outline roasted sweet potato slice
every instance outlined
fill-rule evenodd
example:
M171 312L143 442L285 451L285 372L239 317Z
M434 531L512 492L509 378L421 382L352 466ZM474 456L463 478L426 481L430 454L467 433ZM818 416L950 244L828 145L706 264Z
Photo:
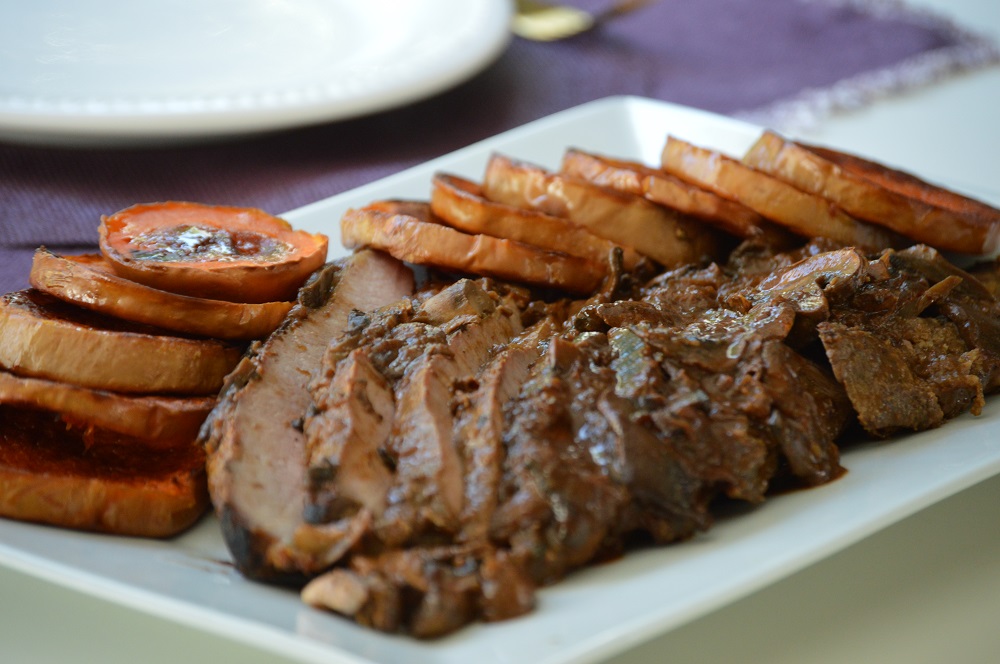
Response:
M189 528L209 506L203 449L195 445L165 450L152 450L126 436L68 426L57 414L0 404L0 516L70 528L133 536L169 537ZM100 445L89 444L94 436L115 438Z
M488 164L483 184L484 194L491 200L509 205L527 208L566 218L599 236L632 249L668 267L701 261L717 253L720 240L714 231L696 220L653 203L641 197L593 184L582 179L548 171L538 166L513 160L501 155L493 155Z
M530 245L480 234L470 235L434 221L428 203L392 203L399 212L387 212L384 204L377 203L365 208L347 210L341 221L342 242L348 248L369 247L384 251L402 261L460 272L484 275L530 284L558 288L577 293L592 293L600 284L606 272L602 265L580 258L546 251Z
M172 201L136 205L102 218L99 229L100 249L119 275L158 289L203 298L256 303L292 300L306 278L326 261L328 240L325 236L292 229L288 222L257 209Z
M129 323L97 314L71 305L40 291L30 289L7 294L0 299L0 366L18 374L66 382L85 387L130 393L208 395L216 393L222 385L224 377L240 359L242 347L208 339L197 339L168 336L156 328Z
M855 219L836 206L818 196L804 192L772 176L748 166L726 155L691 144L670 135L663 151L662 164L664 169L680 178L707 188L724 197L740 202L765 217L804 237L825 237L849 246L878 249L908 244L903 238L882 227Z
M163 291L118 276L101 254L92 254L60 257L41 247L35 254L29 280L32 286L68 302L108 315L181 333L225 339L244 340L263 338L276 329L292 306L292 302L241 303L192 297Z
M1000 249L1000 210L918 178L912 175L857 156L827 148L792 142L771 131L765 131L743 158L744 163L789 183L799 189L822 197L836 204L850 214L886 227L915 240L944 250L972 254L991 254Z
M451 227L472 234L480 234L522 242L548 250L579 257L601 264L607 264L610 251L617 245L564 218L488 200L483 195L481 187L475 182L450 174L437 173L432 180L431 209L434 214ZM632 248L622 247L624 268L632 269L641 258Z
M59 414L65 422L92 429L97 428L135 438L137 443L147 447L162 448L192 445L196 439L201 425L216 402L215 397L170 397L139 395L135 396L80 387L66 383L36 378L17 376L5 371L0 371L0 403L45 410Z
M743 239L774 236L778 239L784 240L784 232L777 229L759 214L742 204L722 197L708 190L671 175L660 169L636 162L618 159L570 148L564 155L560 172L604 186L635 195L642 196L651 201L701 219L724 231Z

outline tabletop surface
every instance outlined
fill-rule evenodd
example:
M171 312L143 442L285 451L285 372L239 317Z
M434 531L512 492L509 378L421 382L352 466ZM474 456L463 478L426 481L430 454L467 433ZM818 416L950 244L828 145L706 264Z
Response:
M844 663L864 661L893 662L993 662L1000 651L1000 631L995 628L1000 610L1000 477L995 477L916 514L788 578L614 658L615 663L694 662ZM1000 99L1000 66L962 74L877 101L863 108L821 119L813 126L794 130L799 138L868 154L924 175L1000 200L996 155L1000 153L1000 130L995 126ZM4 662L207 662L282 663L280 657L222 637L153 617L7 569L0 569L0 640ZM1000 9L995 0L909 0L910 6L926 7L1000 40Z

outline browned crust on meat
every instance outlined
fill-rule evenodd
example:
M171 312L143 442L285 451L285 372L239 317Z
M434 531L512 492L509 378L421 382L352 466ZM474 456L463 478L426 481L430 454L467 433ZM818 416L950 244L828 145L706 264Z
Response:
M221 523L224 538L239 570L250 578L299 583L305 574L316 574L325 562L315 552L297 547L296 532L304 522L306 455L302 421L311 402L307 386L312 371L317 368L330 340L345 330L353 310L380 307L413 290L412 274L406 267L380 252L365 251L321 269L299 293L299 301L280 328L263 343L254 347L229 377L218 404L203 427L201 437L208 455L207 469L212 500Z

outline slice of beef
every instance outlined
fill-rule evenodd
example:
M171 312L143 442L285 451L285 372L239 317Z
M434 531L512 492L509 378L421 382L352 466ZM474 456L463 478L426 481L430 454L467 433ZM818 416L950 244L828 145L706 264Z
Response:
M642 353L641 347L629 342L625 328L611 328L608 334L601 331L570 332L566 337L553 337L543 361L537 365L519 396L508 408L504 478L490 536L496 541L509 542L514 556L522 561L532 578L541 583L550 583L582 564L620 551L627 535L639 531L647 533L658 543L687 538L709 525L707 508L711 495L705 482L691 473L669 440L658 437L636 405L633 376L653 374L642 370L632 373L644 360L628 356ZM599 318L601 306L592 310Z
M650 409L649 418L659 432L681 456L692 474L733 498L756 502L762 502L777 464L777 448L763 425L771 411L772 401L759 379L761 368L758 339L753 339L751 344L743 335L729 336L708 335L687 329L637 329L658 357L667 381L661 403Z
M690 471L676 450L666 441L658 437L636 412L629 402L610 390L603 390L596 404L596 409L607 423L607 428L594 428L605 433L603 452L613 460L609 467L614 479L626 487L630 497L615 532L620 537L639 531L649 534L654 541L661 544L686 539L709 526L711 521L708 509L712 494L711 489Z
M967 411L978 415L985 404L984 387L987 383L980 374L983 353L981 349L969 350L969 345L963 340L957 327L944 316L900 318L896 323L881 330L884 338L905 351L908 363L918 378L926 382L936 398L945 418L949 419Z
M521 331L520 313L516 305L501 301L484 308L481 313L457 316L445 324L446 342L428 348L408 365L402 377L395 385L396 406L391 435L386 444L386 451L394 465L394 483L388 494L387 507L377 524L378 537L389 546L399 545L429 529L453 533L458 530L464 502L463 464L453 436L454 417L453 398L456 385L475 377L496 348L506 344Z
M934 303L942 315L954 324L959 334L969 349L977 349L977 356L968 358L974 365L972 370L981 380L984 391L989 392L1000 388L1000 302L997 297L996 287L999 261L978 266L974 274L959 269L946 260L936 251L928 247L919 246L891 254L891 260L898 268L919 273L937 286L957 279L959 283L934 297ZM978 410L974 405L973 412L978 414Z
M780 342L768 341L762 347L763 368L762 381L773 402L773 408L767 421L771 434L776 440L792 476L812 486L833 480L843 472L839 462L838 439L852 419L853 413L850 402L843 388L826 369L814 363Z
M859 328L852 328L839 323L824 323L819 326L819 333L836 376L844 386L862 425L869 432L882 437L903 429L919 430L939 426L945 417L931 388L912 371L903 352L872 332Z
M306 519L311 522L327 522L337 515L356 510L359 506L378 516L384 510L387 494L392 482L392 472L383 459L385 443L390 435L395 407L395 399L391 385L371 362L366 348L357 348L337 365L337 370L324 390L313 390L315 415L308 416L303 430L306 437L308 473L310 495L305 510Z
M504 427L504 407L517 393L543 350L543 344L556 332L557 324L550 318L543 318L501 350L484 366L478 377L457 394L457 412L454 428L454 436L464 470L464 503L461 515L461 528L457 540L465 542L486 542L491 520L495 511L504 455L503 439Z
M830 295L829 321L819 326L820 338L837 379L844 384L862 426L874 436L888 436L899 430L918 430L939 426L943 421L967 411L980 412L984 402L984 393L996 384L1000 342L1000 308L990 292L982 284L943 259L935 250L918 246L903 251L886 253L868 265L866 280Z
M571 341L555 336L518 397L508 408L504 442L507 450L497 507L490 530L493 541L509 542L514 556L524 564L529 576L538 583L552 583L601 553L628 498L626 487L609 477L610 458L600 452L610 424L593 408L599 392L613 388L613 377L589 372L585 354Z
M973 363L971 370L980 378L984 392L989 393L1000 389L1000 303L960 296L947 298L938 305L943 315L953 323L967 346L976 351L976 357L970 357Z
M362 510L373 518L374 530L385 546L398 546L428 529L452 533L458 530L464 500L463 461L453 435L455 386L474 378L493 350L521 330L518 299L505 289L486 291L490 283L461 280L421 301L415 300L356 318L350 329L329 347L317 378L310 384L314 403L305 422L309 471L309 495L305 517L312 524L332 524Z
M719 307L719 292L729 280L720 267L714 263L705 268L687 266L661 275L647 284L642 293L642 301L652 304L664 315L664 321L672 325L684 325L694 321L707 311Z
M312 400L303 422L308 488L304 517L311 524L324 524L350 517L364 508L368 519L381 514L385 507L387 493L392 484L392 471L386 459L385 445L391 433L395 408L394 381L411 354L428 344L444 343L444 335L428 324L413 322L420 314L420 302L413 298L406 298L373 312L352 314L347 330L328 346L319 369L308 385ZM450 298L445 291L440 297Z
M443 546L434 548L421 547L389 551L376 556L354 556L348 567L335 569L312 580L302 591L303 600L312 605L328 609L352 618L360 624L387 632L400 632L422 638L433 638L447 634L476 619L494 621L512 618L530 611L535 603L534 586L507 552L489 547Z
M447 352L447 331L449 326L462 324L496 309L496 303L480 286L470 280L461 280L436 292L428 291L367 314L354 315L347 330L328 347L319 371L309 386L313 401L304 423L307 456L309 494L305 508L305 520L315 524L329 523L349 517L362 508L369 517L380 518L386 507L389 491L395 484L394 468L388 449L396 412L395 387L412 363L424 355Z
M280 328L265 343L254 348L231 375L219 403L203 427L201 436L208 452L209 487L225 539L239 571L252 578L293 581L316 571L324 563L311 551L302 551L295 543L296 532L303 523L302 513L305 500L305 441L300 427L310 400L307 383L331 340L346 328L351 311L376 309L413 291L412 273L401 263L374 251L363 251L324 269L300 292L299 301Z

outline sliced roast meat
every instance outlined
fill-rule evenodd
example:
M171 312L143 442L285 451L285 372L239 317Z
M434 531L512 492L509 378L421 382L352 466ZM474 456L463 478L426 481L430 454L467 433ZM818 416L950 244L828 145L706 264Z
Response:
M939 304L940 310L955 326L967 346L978 351L978 356L969 358L973 363L973 372L980 377L985 392L993 392L1000 389L1000 302L956 296L947 298Z
M305 519L317 525L348 517L361 507L374 517L374 532L384 545L399 546L427 530L455 533L459 528L464 500L464 463L453 435L456 386L475 378L493 350L504 345L521 330L519 308L510 295L487 289L490 283L461 280L413 306L392 306L361 318L327 351L321 371L311 386L314 403L304 427L307 440L310 494Z
M714 263L705 268L699 268L688 266L664 273L647 284L642 293L642 300L656 306L664 315L670 325L685 325L696 320L705 312L719 306L719 291L728 281L721 268Z
M604 390L596 404L597 410L607 423L602 452L612 458L612 477L626 486L630 499L622 513L622 518L616 530L620 537L635 531L647 532L656 543L665 543L685 539L708 527L711 521L708 509L712 494L711 489L697 477L690 473L680 456L667 441L661 439L639 421L629 404L610 390Z
M834 479L842 473L837 441L853 417L851 405L843 388L828 371L779 342L770 341L763 344L762 353L764 371L762 381L774 404L767 421L771 434L776 440L791 475L809 485L817 485Z
M512 618L530 611L534 605L534 586L506 552L487 547L445 546L434 548L422 547L390 551L374 557L354 556L348 568L337 568L312 580L302 591L303 600L312 605L328 609L350 617L359 623L386 632L401 632L424 638L433 638L447 634L478 618L490 621Z
M968 358L973 364L973 371L979 378L986 393L1000 388L1000 306L995 285L999 281L997 277L999 261L979 266L974 275L959 269L931 248L920 246L892 254L893 263L905 269L917 272L928 279L938 287L958 278L958 284L935 298L934 303L941 314L954 324L958 333L969 348L978 350L977 356Z
M429 528L451 533L457 532L464 502L463 465L453 436L454 412L452 403L455 384L475 377L496 347L505 345L522 330L518 308L514 305L499 303L477 315L464 315L447 322L447 343L429 349L411 363L395 386L396 406L392 434L385 448L395 467L394 483L389 493L387 508L377 526L379 537L390 546L400 544Z
M760 503L777 483L814 486L840 476L840 444L855 420L875 435L932 427L964 411L979 412L986 392L1000 384L1000 325L996 301L986 288L930 250L918 247L874 257L816 240L788 252L744 245L728 265L682 266L639 285L635 274L617 273L605 289L584 301L531 301L495 282L459 282L439 292L353 318L346 332L330 346L313 386L316 399L305 428L317 434L309 483L324 499L295 532L295 546L334 567L307 584L303 599L381 630L434 638L471 621L501 619L531 610L536 586L552 583L583 565L620 553L636 532L659 544L691 537L710 525L715 502L725 498Z
M412 322L418 316L419 300L406 298L370 313L354 312L345 331L328 346L319 369L308 385L312 400L301 428L306 439L307 499L303 514L307 522L318 524L339 521L355 514L362 507L369 517L380 515L385 507L387 493L392 483L392 471L386 460L385 446L391 433L395 407L392 376L403 371L394 365L405 365L408 355L427 344L443 344L444 336L429 325ZM437 298L449 298L447 292Z
M901 429L919 430L939 426L945 417L932 389L911 370L904 353L874 333L858 328L851 328L839 323L822 323L819 328L819 333L838 381L843 384L861 423L867 431L884 437Z
M371 311L413 291L412 273L402 263L374 251L363 251L324 269L300 292L299 301L279 330L249 355L233 373L219 403L201 431L207 449L210 493L222 526L224 537L239 570L253 579L296 580L322 566L312 551L303 551L294 546L295 533L304 524L302 516L305 499L305 441L300 427L310 400L307 383L331 340L345 330L351 311Z
M485 542L496 505L503 460L504 407L516 394L543 350L543 345L556 331L556 324L551 318L543 318L496 354L484 367L472 385L457 394L457 412L454 429L455 440L459 450L464 471L464 501L461 517L461 529L458 535L460 542Z
M572 342L556 336L517 398L507 410L504 474L491 530L491 539L509 543L516 558L523 561L529 576L540 584L551 583L603 552L618 523L618 517L628 500L626 488L610 476L610 457L601 453L611 425L593 407L601 391L613 389L611 372L591 373L584 353Z
M777 455L776 447L762 424L771 411L771 397L759 382L760 355L750 350L758 348L761 340L754 338L751 345L744 337L722 338L694 335L692 330L653 329L646 332L645 339L662 358L660 362L668 381L662 403L648 412L650 419L686 462L694 475L733 498L757 502L763 499L775 470Z
M986 392L996 387L1000 342L1000 307L984 285L944 260L935 250L920 246L897 252L887 252L868 265L866 280L830 296L829 322L820 325L820 338L837 379L844 384L862 426L875 436L888 436L899 430L917 430L938 426L945 420L967 411L980 413Z
M314 392L315 407L322 415L308 418L304 431L307 438L308 472L310 495L305 514L309 522L327 522L336 514L362 507L377 515L384 511L387 492L392 483L392 473L383 458L385 444L391 432L395 403L392 387L371 363L364 347L353 351L340 363L327 389Z

